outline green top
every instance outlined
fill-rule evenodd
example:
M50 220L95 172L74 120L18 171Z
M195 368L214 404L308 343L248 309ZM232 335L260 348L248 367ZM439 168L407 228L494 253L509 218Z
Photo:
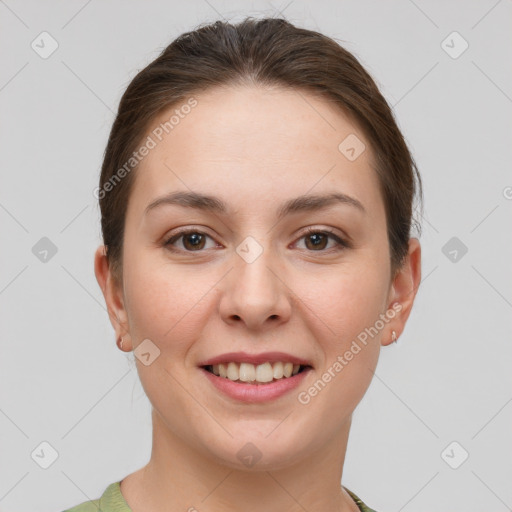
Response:
M65 512L132 512L121 493L120 486L120 480L109 485L99 499L84 502L64 511ZM353 499L361 512L376 512L367 506L352 492L346 488L345 489L347 492Z

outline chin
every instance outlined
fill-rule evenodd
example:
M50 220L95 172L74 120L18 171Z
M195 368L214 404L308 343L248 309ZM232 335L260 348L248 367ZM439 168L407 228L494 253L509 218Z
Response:
M261 434L249 435L246 432L243 436L230 438L229 444L224 446L222 450L215 450L212 455L216 462L231 469L239 471L274 471L287 468L302 458L301 453L297 450L297 446L303 447L304 440L302 436L297 436L297 438L286 436L287 442L283 444L281 441L278 442L270 436Z

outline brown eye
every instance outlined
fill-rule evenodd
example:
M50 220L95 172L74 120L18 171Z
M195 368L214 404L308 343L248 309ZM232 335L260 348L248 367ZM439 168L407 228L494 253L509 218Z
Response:
M323 233L314 233L308 235L305 237L306 243L306 247L313 250L320 249L325 249L329 237ZM308 244L308 241L312 243Z
M183 244L186 249L194 250L203 248L205 244L205 238L203 234L197 233L191 233L183 236Z
M329 230L316 230L311 228L300 238L305 240L305 246L307 250L315 252L331 252L331 250L342 250L350 247L347 242ZM328 247L327 248L329 239L334 240L334 246Z
M206 240L211 237L206 234L196 230L188 230L176 234L166 241L164 245L172 251L180 252L197 252L202 250L205 248ZM176 248L172 247L181 239L182 248Z

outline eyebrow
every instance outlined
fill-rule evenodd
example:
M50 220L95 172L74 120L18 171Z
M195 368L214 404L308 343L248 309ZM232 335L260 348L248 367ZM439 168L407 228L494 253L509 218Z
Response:
M303 195L287 201L281 205L277 211L277 218L281 219L289 214L301 212L306 212L323 209L336 204L345 204L354 207L363 213L367 213L364 207L360 201L344 193L332 193L324 195ZM145 210L145 214L163 205L177 205L225 215L229 213L227 205L219 198L209 195L202 194L194 192L187 192L181 191L167 194L158 198L149 204Z

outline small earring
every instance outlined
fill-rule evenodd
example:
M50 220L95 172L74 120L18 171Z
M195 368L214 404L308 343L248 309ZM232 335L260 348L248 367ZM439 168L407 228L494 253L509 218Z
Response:
M121 349L122 351L122 346L124 341L122 336L117 340L117 344L120 350Z
M396 343L398 338L397 337L396 333L393 329L392 334L392 342L395 343Z

